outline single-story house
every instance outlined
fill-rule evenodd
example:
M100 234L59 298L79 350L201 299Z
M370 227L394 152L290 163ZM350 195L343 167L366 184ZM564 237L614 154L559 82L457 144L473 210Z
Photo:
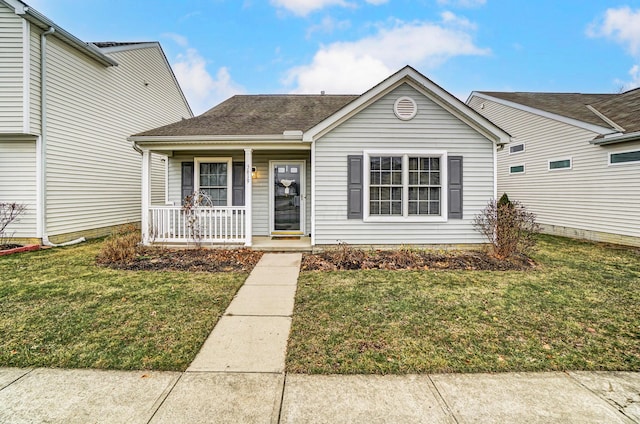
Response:
M512 143L498 154L498 194L506 192L510 198L519 200L535 213L545 232L577 238L640 246L640 88L617 94L543 93L517 92L473 92L467 100L468 105L512 135Z
M143 153L142 232L145 243L186 243L193 235L189 229L196 225L200 241L208 243L240 243L251 247L257 240L301 237L309 247L345 243L356 245L459 245L485 243L473 226L472 220L496 194L496 148L509 142L508 134L408 65L361 95L240 95L232 97L199 116L133 135L131 139ZM150 160L152 153L168 157L168 197L165 205L155 202L150 189ZM209 203L198 208L197 218L182 206L183 199L193 192L206 192Z
M0 202L26 204L26 213L8 227L6 234L18 242L61 243L76 239L107 234L117 225L140 221L141 183L140 154L132 149L127 137L131 134L170 123L193 115L159 44L154 42L116 43L85 43L20 0L0 0ZM161 202L165 197L166 158L153 154L151 196Z

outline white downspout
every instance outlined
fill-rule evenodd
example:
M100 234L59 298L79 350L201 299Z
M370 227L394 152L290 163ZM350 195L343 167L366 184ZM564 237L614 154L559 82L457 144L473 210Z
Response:
M41 34L40 55L41 75L40 87L41 91L40 96L41 128L40 143L40 183L39 181L40 191L39 206L41 213L39 214L41 221L40 226L42 233L42 244L46 246L57 247L71 245L86 241L86 238L82 237L75 240L59 244L54 244L49 241L47 230L46 196L47 190L47 92L46 37L55 32L55 28L51 27Z

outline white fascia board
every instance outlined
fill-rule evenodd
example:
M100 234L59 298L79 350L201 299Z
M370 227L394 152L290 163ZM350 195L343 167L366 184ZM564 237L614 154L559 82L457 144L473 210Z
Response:
M601 146L606 145L640 140L640 132L632 132L634 133L622 134L618 133L602 137L604 138L597 138L589 142L592 144Z
M99 50L105 54L119 52L146 48L159 47L159 43L154 41L155 42L149 42L135 43L116 46L104 47L99 47L93 43L89 43Z
M47 30L52 27L56 30L53 35L97 61L105 66L118 66L117 62L106 56L98 49L91 44L82 41L65 30L46 17L36 10L19 0L0 0L0 2L13 9L15 14L20 16L34 24L41 29Z
M285 140L280 136L269 139L264 136L254 136L255 138L247 136L237 136L237 138L226 137L224 138L202 137L158 137L140 136L138 137L129 137L128 140L134 142L136 146L142 149L148 149L156 151L179 151L211 149L218 150L230 150L251 148L255 150L300 150L309 151L311 148L311 143L306 143L299 140Z
M497 144L508 144L510 135L501 129L442 88L411 67L406 66L359 97L328 118L308 130L304 133L303 140L308 142L313 141L375 101L403 83L407 83L444 108Z
M473 91L466 102L470 101L472 97L476 97L494 102L500 104L547 118L561 122L603 135L617 132L613 129L592 124L572 118L549 112L514 102L498 98L478 92Z
M212 143L219 144L245 142L250 143L271 142L278 141L284 143L302 143L301 138L293 138L289 136L276 134L274 135L236 135L216 136L212 135L192 136L132 136L128 137L128 141L133 141L137 143L148 142L146 143L175 142Z

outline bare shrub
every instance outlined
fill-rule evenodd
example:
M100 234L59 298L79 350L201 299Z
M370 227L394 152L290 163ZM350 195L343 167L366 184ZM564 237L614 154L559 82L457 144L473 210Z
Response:
M24 204L13 202L0 202L0 246L6 243L8 239L12 237L13 233L7 235L6 230L8 225L15 221L17 221L19 216L23 214L26 210L26 205Z
M189 236L193 241L197 248L201 248L205 230L201 221L201 207L213 207L213 202L210 196L201 191L199 192L195 192L185 197L182 208L186 220Z
M141 240L140 233L136 227L132 225L128 225L118 229L110 236L106 239L97 258L97 262L103 264L119 263L122 264L133 262L138 255Z
M492 200L487 205L473 220L474 227L485 236L491 244L494 256L503 259L510 257L516 254L527 254L534 246L536 241L535 234L539 232L540 228L536 221L536 217L534 213L527 211L524 205L518 201L511 201L505 193L498 201Z

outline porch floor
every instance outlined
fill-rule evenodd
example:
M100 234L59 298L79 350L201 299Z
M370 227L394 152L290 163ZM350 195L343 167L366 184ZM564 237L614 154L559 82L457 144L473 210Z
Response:
M260 251L285 252L285 251L290 252L294 251L297 252L308 252L312 251L311 242L310 237L306 236L298 239L290 238L280 238L265 236L254 236L252 239L252 249Z

